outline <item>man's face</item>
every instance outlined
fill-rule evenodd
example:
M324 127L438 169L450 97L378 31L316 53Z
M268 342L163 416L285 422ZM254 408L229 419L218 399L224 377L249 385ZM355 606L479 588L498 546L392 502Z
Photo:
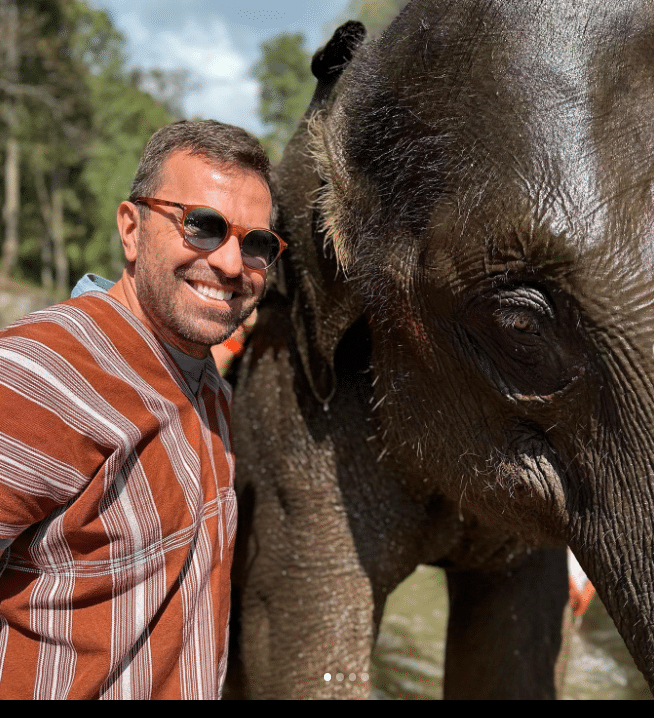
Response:
M242 262L238 237L232 236L211 253L199 253L184 242L181 232L181 210L173 207L157 206L146 210L138 221L134 273L137 299L145 320L160 338L188 354L198 357L205 357L209 347L223 341L252 313L264 290L266 272L249 269ZM154 195L158 198L186 204L204 205L219 210L231 223L248 228L268 228L271 214L271 197L267 184L255 172L228 165L216 165L203 158L191 156L181 151L170 156L164 165L161 184Z

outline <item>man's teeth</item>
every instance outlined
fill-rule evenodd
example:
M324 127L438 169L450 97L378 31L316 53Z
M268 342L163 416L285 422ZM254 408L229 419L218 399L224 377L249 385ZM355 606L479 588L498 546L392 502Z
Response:
M216 288L201 284L194 284L193 287L197 292L207 297L212 299L226 301L231 299L233 295L233 292L229 292L216 289Z

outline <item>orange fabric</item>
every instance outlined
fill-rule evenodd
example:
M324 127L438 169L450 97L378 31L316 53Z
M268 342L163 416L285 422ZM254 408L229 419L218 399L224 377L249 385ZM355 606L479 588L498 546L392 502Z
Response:
M594 587L590 581L587 581L581 590L577 585L573 578L569 578L569 591L574 617L579 618L583 617L591 603L596 592Z
M110 296L91 293L31 316L0 334L0 549L11 542L0 559L0 699L200 699L219 698L226 665L229 576L236 523L236 507L226 385L212 368L206 371L196 400L171 357L149 331Z
M232 352L237 357L242 355L244 351L244 347L241 343L234 339L230 337L222 342L222 345Z

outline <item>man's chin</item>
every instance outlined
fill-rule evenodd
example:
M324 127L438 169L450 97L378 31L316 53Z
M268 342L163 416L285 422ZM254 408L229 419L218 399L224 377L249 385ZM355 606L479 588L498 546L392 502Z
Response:
M203 321L199 322L195 322L191 325L183 322L178 326L178 330L181 336L188 341L200 345L208 347L218 345L231 336L247 318L251 315L254 310L254 306L235 318L227 318L223 315L219 318L209 318L205 317Z
M211 331L196 331L180 332L180 334L187 342L208 348L220 344L235 332L238 327L238 324L225 328L225 327Z
M145 302L150 310L148 314L152 318L154 326L158 326L163 330L163 334L172 337L176 336L183 342L193 345L198 348L203 347L209 348L219 344L233 334L247 317L251 315L258 302L252 297L241 296L239 301L231 306L222 308L207 306L198 306L196 302L191 303L179 301L179 297L150 297L148 292L142 292L143 297L153 300Z

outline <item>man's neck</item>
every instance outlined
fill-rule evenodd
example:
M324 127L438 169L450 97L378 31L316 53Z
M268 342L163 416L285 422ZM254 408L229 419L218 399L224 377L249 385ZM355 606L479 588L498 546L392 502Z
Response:
M212 361L209 349L204 357L197 357L190 355L168 341L163 337L159 336L156 330L147 319L138 302L134 289L133 278L125 272L122 277L108 290L108 294L118 301L139 319L164 345L175 361L194 395L197 394L207 363Z
M143 310L138 300L136 290L134 276L125 268L120 279L107 292L135 315L160 341L186 355L199 360L205 360L210 353L209 348L192 345L195 351L187 351L187 343L181 343L169 334L164 334L156 327Z

